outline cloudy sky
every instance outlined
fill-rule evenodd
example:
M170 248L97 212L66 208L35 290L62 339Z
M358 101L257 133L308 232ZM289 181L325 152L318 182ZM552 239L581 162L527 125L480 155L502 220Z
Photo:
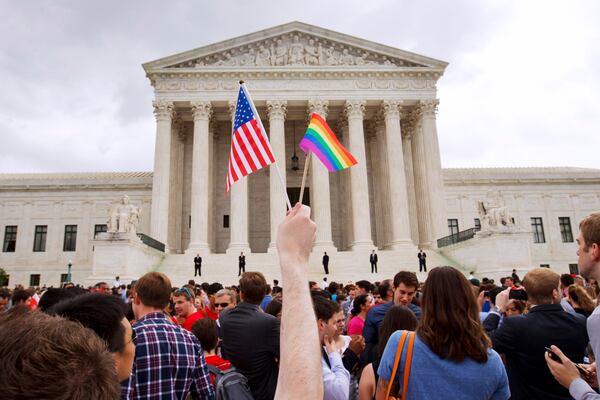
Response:
M600 1L419 0L269 1L252 0L186 1L18 1L0 0L0 90L0 172L115 171L150 171L153 167L155 125L151 104L153 93L141 67L141 63L295 20L300 21L447 61L451 63L439 83L438 129L443 167L566 166L600 168L600 23Z

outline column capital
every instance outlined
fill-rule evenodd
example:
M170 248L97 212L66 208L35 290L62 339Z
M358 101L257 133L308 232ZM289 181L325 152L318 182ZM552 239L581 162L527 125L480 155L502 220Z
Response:
M174 114L174 106L172 102L164 101L153 101L152 103L154 110L155 117L157 121L165 120L169 120L169 121L173 118Z
M196 102L191 102L191 106L193 118L194 122L204 120L209 120L212 114L212 105L210 101L200 101Z
M425 116L433 116L437 113L437 109L439 104L439 99L432 99L430 100L423 100L419 101L419 107L418 107L422 112L424 117Z
M285 120L287 112L287 101L276 100L278 101L267 101L267 113L269 120L274 120L276 119Z
M402 104L402 100L383 100L381 106L382 113L385 118L400 118L400 108Z
M329 101L327 100L314 99L310 99L309 101L308 99L308 105L307 110L309 118L312 113L316 113L318 114L325 119L327 118Z
M365 111L366 101L362 100L346 100L344 107L344 112L348 118L358 118L363 119Z

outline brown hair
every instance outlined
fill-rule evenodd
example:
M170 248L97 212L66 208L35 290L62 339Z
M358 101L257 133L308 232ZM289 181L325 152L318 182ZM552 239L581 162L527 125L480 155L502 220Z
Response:
M119 399L120 387L114 362L103 341L90 330L75 322L40 312L28 312L23 308L18 307L0 315L0 369L2 373L2 398L20 398L25 396L32 398L74 399Z
M241 277L239 282L240 286L240 290L243 295L243 301L253 304L260 304L267 292L267 283L265 278L262 273L258 272L244 272Z
M480 363L486 362L488 358L488 348L492 346L490 340L484 331L479 319L479 309L476 299L470 284L462 273L450 266L435 267L430 271L424 286L422 302L423 312L417 331L420 338L426 343L430 350L441 358L459 362L468 357Z
M390 336L397 330L406 330L413 331L417 328L418 321L414 313L406 307L401 305L393 305L386 313L379 329L379 336L378 353L380 357L382 356Z
M582 220L579 225L579 228L585 243L584 244L584 250L586 251L591 244L595 243L600 247L600 213L596 212L591 214Z
M520 314L523 314L525 312L526 308L526 304L524 301L516 299L512 299L510 300L509 300L506 306L507 310L512 304L514 306L517 311L519 311Z
M549 304L553 302L553 290L558 290L559 287L560 277L557 273L547 268L535 268L528 272L523 279L523 286L524 286L528 296L529 302L536 305L541 304Z
M197 321L192 327L192 332L197 338L203 350L207 351L211 351L217 348L218 342L218 329L217 325L215 321L209 318L204 318Z
M406 287L411 287L418 288L419 284L417 276L414 272L406 271L399 271L394 277L393 282L394 288L398 288L398 287L402 282Z
M171 282L165 274L158 272L149 272L142 276L136 283L134 289L142 303L146 306L152 307L163 310L169 303L171 292Z
M587 292L583 287L576 285L572 285L568 287L568 294L571 299L582 309L587 313L591 314L594 310L595 306L594 300L589 296Z

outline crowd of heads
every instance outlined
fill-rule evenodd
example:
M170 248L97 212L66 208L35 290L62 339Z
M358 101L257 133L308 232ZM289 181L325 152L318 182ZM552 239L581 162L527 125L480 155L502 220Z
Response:
M266 314L281 321L285 295L277 280L271 286L260 272L243 272L237 285L226 287L219 282L198 284L192 280L182 287L173 287L169 278L160 272L150 272L141 277L132 285L111 286L104 282L85 288L71 284L60 288L0 288L0 373L7 398L18 397L9 390L19 390L35 397L60 398L117 398L120 383L131 377L136 351L136 322L153 313L165 315L170 323L188 329L206 354L221 354L220 319L243 303L258 307ZM328 349L339 341L339 352L349 349L356 353L356 366L347 368L357 378L361 377L356 369L382 357L389 339L397 330L414 331L431 352L440 358L459 363L467 359L483 364L489 360L494 334L482 321L494 312L504 319L527 315L534 307L567 303L575 313L589 317L598 305L599 288L591 270L596 261L588 250L600 243L600 215L582 220L578 240L579 264L583 275L559 274L548 268L532 268L520 279L516 271L496 281L485 277L468 279L462 271L450 266L433 267L421 283L414 272L403 270L377 283L364 280L346 283L323 280L322 284L312 281L308 282L319 340ZM371 343L366 332L375 317L377 341ZM41 382L62 382L61 386ZM359 332L350 333L358 326Z

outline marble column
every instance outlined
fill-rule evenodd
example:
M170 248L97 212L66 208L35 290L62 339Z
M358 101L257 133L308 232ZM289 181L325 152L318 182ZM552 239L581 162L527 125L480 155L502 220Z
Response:
M314 245L314 251L332 251L336 250L333 243L332 236L331 211L329 172L319 159L312 155L309 169L309 173L311 181L310 188L312 217L317 226L316 238ZM308 103L308 111L309 117L314 111L326 120L328 112L328 101L318 100L310 100Z
M154 111L157 123L156 134L154 167L152 189L151 235L153 238L166 245L168 234L169 203L170 189L170 163L171 141L171 129L173 114L173 102L153 101Z
M382 109L385 121L386 158L387 162L387 183L389 190L390 213L391 243L391 249L397 250L411 243L410 234L410 224L408 204L408 200L404 162L404 153L402 149L402 142L400 120L400 112L399 107L402 102L391 100L387 100L382 102Z
M432 247L432 239L433 237L430 218L431 220L429 192L428 187L426 159L427 155L424 144L421 119L422 111L420 107L416 107L412 113L412 117L416 121L415 129L411 144L412 148L414 174L415 196L418 200L417 205L417 215L419 230L418 246L421 248L428 248Z
M437 107L440 102L436 99L421 101L422 115L422 130L425 147L427 154L426 160L427 162L428 188L430 195L429 200L431 205L430 207L432 230L432 238L433 242L437 247L437 239L447 236L447 218L443 177L442 171L436 120Z
M366 159L365 142L363 120L366 102L361 100L353 100L345 102L345 111L348 119L349 143L349 151L358 161L357 165L350 168L351 201L352 203L352 219L354 238L351 246L353 250L370 249L374 246L371 237L371 228L369 202L368 180L366 166Z
M208 143L210 158L209 162L208 193L208 241L210 252L216 252L216 228L217 224L215 204L215 185L216 179L215 156L215 142L218 138L219 132L219 123L215 118L211 118L209 125L209 145Z
M249 219L248 212L248 176L241 178L231 185L229 194L230 200L230 242L226 252L228 254L234 254L242 252L246 253L250 253L250 249L248 237L248 223ZM233 128L233 120L235 116L235 111L236 101L229 101L229 109Z
M285 119L287 111L287 101L267 101L267 110L269 122L269 138L274 157L279 166L284 184L287 188L286 181L285 131ZM268 252L272 252L276 251L277 228L285 216L287 207L285 198L286 194L283 190L278 174L276 170L276 165L272 164L269 168L270 221L270 239Z
M212 156L209 152L210 148L209 143L209 124L212 111L212 106L210 102L191 102L194 125L192 159L191 205L191 216L190 239L188 250L191 253L200 253L205 254L209 253L209 225L208 221L209 217L209 195L210 191L209 182L209 166Z
M173 120L172 126L171 147L170 191L169 210L168 248L170 253L181 253L182 249L182 220L183 184L183 161L184 145L185 125L180 115L176 115Z
M401 118L402 135L404 159L406 177L407 191L409 207L409 215L411 231L411 238L414 244L419 244L419 236L417 210L417 206L415 194L414 168L413 164L412 147L412 139L414 132L414 122L411 115Z
M381 112L374 117L375 133L377 144L377 162L375 166L377 172L379 176L379 180L376 185L376 190L379 194L379 203L375 205L380 209L381 219L379 219L381 227L382 235L381 242L377 244L379 249L386 249L390 248L391 240L391 232L389 215L391 214L390 189L388 184L389 176L389 170L387 164L387 145L385 131L385 119Z
M341 205L342 209L341 218L343 222L341 228L341 249L345 250L349 249L353 240L353 226L350 222L352 214L352 205L351 201L343 201ZM340 188L339 186L340 197L344 199L351 199L350 172L351 167L338 172L339 176ZM344 148L349 149L349 143L348 120L345 118L340 118L337 124L336 131L342 136L338 138L344 147Z

